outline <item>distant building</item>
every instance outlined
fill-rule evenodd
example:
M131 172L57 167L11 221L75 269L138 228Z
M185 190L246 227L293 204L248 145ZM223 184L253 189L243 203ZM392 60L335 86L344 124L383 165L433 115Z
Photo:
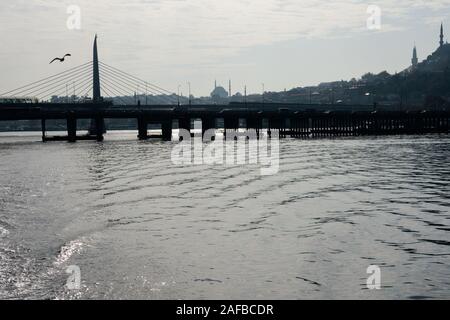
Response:
M38 103L39 101L40 100L36 97L18 96L4 97L0 96L0 103Z
M210 93L211 98L216 99L223 99L228 98L229 95L227 91L221 86L217 86L217 82L215 82L215 86L214 90Z

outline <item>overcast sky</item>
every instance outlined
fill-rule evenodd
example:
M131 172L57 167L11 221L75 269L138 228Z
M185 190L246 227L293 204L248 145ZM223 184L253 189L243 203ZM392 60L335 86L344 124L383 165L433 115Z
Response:
M267 91L272 91L317 84L321 82L359 77L366 72L400 71L410 64L413 44L416 42L420 61L437 48L440 22L444 22L445 31L450 36L450 0L391 0L369 1L347 0L121 0L1 0L0 5L0 93L92 60L92 41L96 32L99 37L99 50L100 60L176 93L179 84L186 95L188 81L192 83L192 93L196 95L209 95L216 80L227 89L228 79L232 79L233 91L242 91L246 83L250 92L260 92L263 82ZM378 5L382 9L380 30L368 30L366 22L369 16L367 9L370 4ZM81 30L68 30L67 25L69 5L78 5L81 10ZM48 65L52 57L64 55L68 51L73 56L64 63Z

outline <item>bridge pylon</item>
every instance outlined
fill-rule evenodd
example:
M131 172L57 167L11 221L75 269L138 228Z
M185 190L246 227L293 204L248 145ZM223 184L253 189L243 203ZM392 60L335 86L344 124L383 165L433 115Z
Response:
M97 44L97 35L95 35L93 47L93 104L97 104L102 102L101 91L100 79L99 64ZM103 139L99 137L104 133L106 133L104 119L91 119L91 122L89 132L90 135L94 135L98 137L101 141Z
M93 101L96 102L100 102L101 100L101 88L100 84L99 63L98 57L97 42L97 35L95 35L93 49Z

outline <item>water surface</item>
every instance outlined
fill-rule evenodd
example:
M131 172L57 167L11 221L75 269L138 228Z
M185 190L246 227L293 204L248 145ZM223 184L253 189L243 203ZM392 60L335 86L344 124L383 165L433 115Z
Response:
M2 133L0 137L0 298L53 299L279 299L336 298L379 299L390 298L413 299L450 297L450 136L416 136L303 140L286 139L281 142L280 172L272 176L261 176L259 166L174 166L169 159L173 144L156 141L135 141L136 134L108 133L104 143L82 142L71 144L62 142L40 143L38 135ZM379 265L382 271L382 290L368 290L366 286L368 265ZM67 290L65 269L71 265L81 267L81 290Z

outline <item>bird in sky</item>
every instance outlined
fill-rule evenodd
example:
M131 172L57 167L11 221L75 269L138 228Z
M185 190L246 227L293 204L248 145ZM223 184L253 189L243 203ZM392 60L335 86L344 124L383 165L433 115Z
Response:
M66 54L61 58L57 58L59 57L54 58L50 63L50 64L57 60L61 62L64 62L65 58L65 57L70 56L72 55L70 54Z

